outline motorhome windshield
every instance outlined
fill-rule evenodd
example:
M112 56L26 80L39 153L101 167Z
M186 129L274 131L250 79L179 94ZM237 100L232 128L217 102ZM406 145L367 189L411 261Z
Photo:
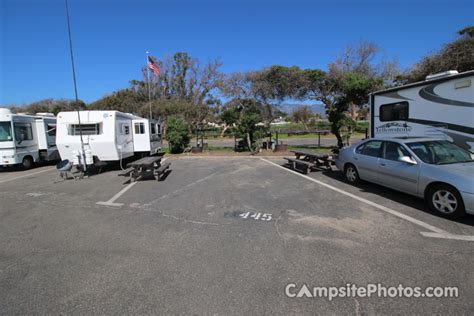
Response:
M424 162L430 164L438 164L436 165L459 163L470 162L474 161L470 153L457 145L447 141L426 141L422 142L415 142L407 144L410 149Z
M12 141L11 124L11 122L0 122L0 142L8 141Z

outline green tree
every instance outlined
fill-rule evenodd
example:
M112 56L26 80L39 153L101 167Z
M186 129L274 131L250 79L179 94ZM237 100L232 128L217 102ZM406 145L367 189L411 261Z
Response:
M253 153L254 153L260 148L261 142L269 128L269 127L263 124L264 117L261 110L266 106L252 99L233 99L226 104L227 109L223 112L221 117L225 124L229 126L235 125L236 132L246 141L248 149Z
M190 138L188 132L188 126L186 122L182 119L177 117L169 117L167 123L167 129L166 138L170 146L171 153L179 153L183 152L185 148L190 144Z
M146 99L145 95L137 94L134 90L130 89L122 89L104 97L90 104L90 108L96 110L115 110L130 113L134 113L138 114L142 106L146 103ZM149 115L147 113L146 117Z
M457 70L460 72L468 71L474 69L474 26L468 26L459 31L458 32L459 38L444 45L440 50L425 57L413 67L405 74L400 77L401 81L405 83L421 81L425 80L425 76L432 74L450 70Z
M326 72L316 69L302 70L302 83L298 92L298 97L304 99L312 99L323 103L325 107L329 122L331 123L331 130L335 135L337 139L339 148L343 147L345 143L349 143L350 136L355 125L354 120L349 117L349 109L362 106L368 102L368 97L369 93L381 87L385 76L390 76L384 71L388 68L377 67L372 61L377 53L377 48L374 44L367 42L361 42L356 45L349 45L343 52L334 62L329 65L329 70ZM396 71L392 67L390 71Z
M240 116L238 111L234 108L230 108L223 111L220 116L220 121L224 123L224 127L221 133L221 136L225 134L225 133L230 127L235 125L238 121Z
M14 107L10 110L15 113L22 112L34 114L39 113L52 113L55 115L62 111L66 111L81 110L86 109L86 104L80 99L77 103L75 100L71 100L59 99L48 98L25 105L21 107Z
M162 117L165 121L168 116L178 115L185 119L190 129L204 122L211 112L210 108L216 99L213 94L221 82L223 76L219 71L222 62L216 60L203 64L196 59L183 52L179 52L170 57L159 60L151 57L160 68L160 76L151 75L147 76L147 67L142 67L142 80L131 80L129 88L117 91L94 102L91 106L95 109L115 109L126 112L135 113L145 117L149 117L149 93L150 91L152 113L154 117Z
M249 150L254 154L260 147L261 141L266 134L268 127L261 123L263 118L261 109L262 105L252 100L241 100L241 107L237 110L240 112L239 119L237 122L237 129L239 133L245 137Z
M228 96L236 100L252 100L256 102L261 113L261 123L268 127L275 117L282 115L278 110L278 103L290 96L294 94L297 87L298 72L299 67L286 67L277 65L257 71L252 71L243 73L239 72L228 75L222 83L220 89L224 96Z
M304 126L306 130L308 130L308 126L307 125L312 117L313 113L310 106L304 105L302 105L295 108L292 114L293 120L298 123L302 123Z

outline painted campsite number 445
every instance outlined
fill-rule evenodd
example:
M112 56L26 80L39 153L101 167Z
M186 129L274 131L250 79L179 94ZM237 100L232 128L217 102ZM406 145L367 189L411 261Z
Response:
M272 218L272 214L264 213L259 213L261 212L256 213L252 212L246 212L239 214L239 216L244 219L250 219L266 221L270 221Z

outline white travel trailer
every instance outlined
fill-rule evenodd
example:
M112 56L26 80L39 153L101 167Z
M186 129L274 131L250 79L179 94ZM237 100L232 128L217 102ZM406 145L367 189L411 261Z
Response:
M102 162L109 162L120 161L136 154L147 155L152 155L157 153L161 148L161 123L154 121L149 124L149 120L131 114L114 111L72 111L58 113L57 136L57 144L61 158L71 160L75 165L82 164L83 158L80 157L85 157L86 165ZM82 149L81 140L81 133L84 146Z
M14 114L8 109L4 108L0 108L0 166L9 166L22 164L25 168L29 168L33 167L35 162L54 160L60 159L56 145L56 119L54 115L45 113L33 115L21 114Z
M456 143L469 151L474 152L474 71L460 73L454 71L447 72L428 76L425 81L393 88L371 94L371 137L379 136L384 137L390 136L397 137L424 136L429 137L443 137Z

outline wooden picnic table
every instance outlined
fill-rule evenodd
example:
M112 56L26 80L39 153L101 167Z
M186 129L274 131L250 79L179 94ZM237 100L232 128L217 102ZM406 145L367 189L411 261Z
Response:
M284 157L289 163L293 169L307 174L313 169L324 169L332 171L332 167L334 164L334 160L332 156L327 154L320 154L312 152L300 151L290 151L295 154L295 158L290 158Z
M124 172L118 175L125 176L130 176L130 182L134 182L148 176L154 176L156 180L159 180L162 174L169 168L170 164L169 162L161 163L162 156L148 156L129 163L127 164L127 168Z

